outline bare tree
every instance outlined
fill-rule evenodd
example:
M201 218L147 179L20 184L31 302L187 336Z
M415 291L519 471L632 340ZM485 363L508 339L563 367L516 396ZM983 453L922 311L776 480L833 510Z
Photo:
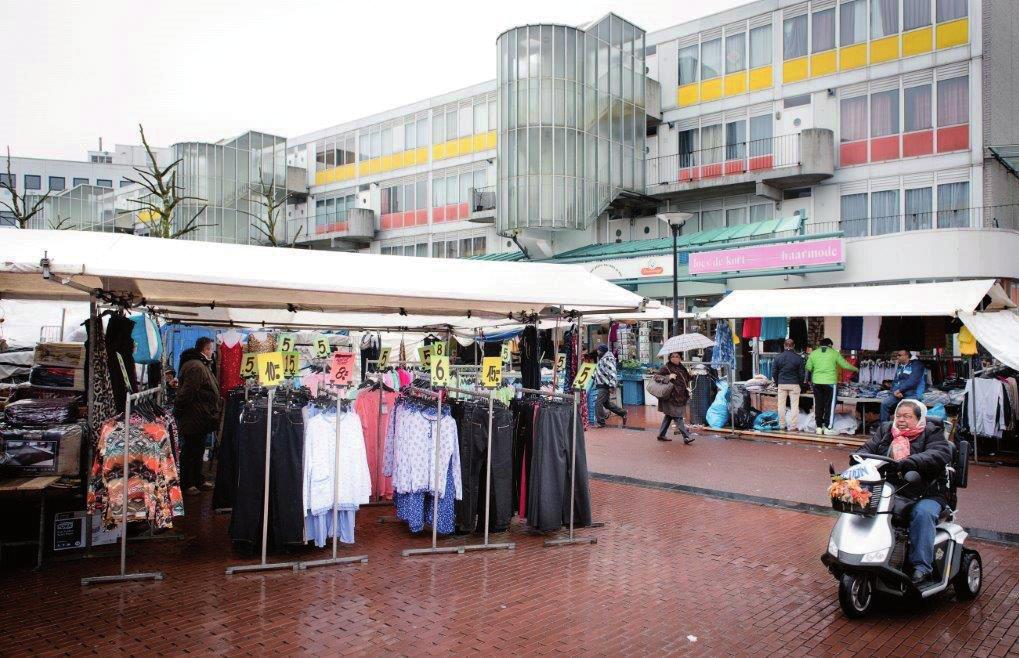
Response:
M11 196L11 202L0 199L0 203L12 213L19 229L24 229L28 228L29 221L43 209L45 202L50 196L49 190L30 203L28 197L27 190L18 195L16 183L11 168L10 149L8 145L6 156L6 177L0 179L0 190L6 190Z
M181 187L177 185L177 168L182 161L182 157L165 168L161 168L145 137L143 126L139 124L140 135L150 163L147 168L133 167L139 175L139 179L125 179L139 185L149 193L141 199L128 199L139 206L141 211L147 211L151 236L172 239L178 239L203 227L214 226L210 224L199 224L198 219L207 208L205 204L179 229L174 227L174 216L178 205L185 201L194 201L204 203L204 199L197 197L180 195Z
M58 216L56 221L49 221L49 228L53 230L70 230L75 228L70 217L64 217L62 218Z
M265 244L276 247L283 246L294 247L304 227L300 227L290 243L281 245L276 233L280 218L279 213L281 208L285 206L291 195L284 188L284 193L280 197L274 174L270 175L268 184L260 164L259 169L259 178L256 203L264 210L265 215L242 211L256 221L253 227L263 236Z

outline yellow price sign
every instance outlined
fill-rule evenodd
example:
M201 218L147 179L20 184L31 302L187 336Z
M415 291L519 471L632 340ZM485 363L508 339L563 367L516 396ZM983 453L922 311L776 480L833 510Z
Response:
M431 359L431 384L436 387L444 387L448 385L449 379L449 356L442 356Z
M257 366L256 353L247 352L242 354L241 368L240 373L242 378L253 378L257 376Z
M503 374L503 360L499 357L484 357L482 367L482 383L485 388L497 388L502 384Z
M296 336L292 333L281 333L277 342L278 351L285 353L294 351L296 346Z
M586 390L590 385L596 366L594 363L585 363L580 366L572 386L574 390Z
M259 382L264 386L271 387L275 387L283 381L284 375L284 363L283 354L279 352L271 352L257 354L257 365Z
M290 350L292 351L283 351L284 377L291 378L297 377L300 369L300 356L299 352Z
M443 341L438 341L431 345L432 350L432 354L437 357L441 357L448 356L448 345Z
M386 369L389 365L389 360L391 353L391 348L385 347L381 348L379 357L377 361L377 369L380 370Z
M565 370L566 364L566 353L559 353L557 356L555 368L557 371L561 371Z
M431 346L424 346L418 348L418 354L421 365L426 367L430 364L431 350Z
M313 344L315 352L315 357L322 359L329 357L331 351L329 341L327 337L323 335L320 335L315 337Z
M501 350L501 356L502 362L507 364L511 363L512 359L511 350L509 342L503 342Z

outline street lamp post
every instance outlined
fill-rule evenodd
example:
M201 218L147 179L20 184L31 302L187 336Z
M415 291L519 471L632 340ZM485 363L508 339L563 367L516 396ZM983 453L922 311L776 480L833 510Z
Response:
M667 212L657 214L658 219L668 224L671 230L672 235L673 249L672 261L673 269L673 293L672 304L673 312L672 335L679 335L678 313L678 236L681 229L692 215L692 213L680 212Z

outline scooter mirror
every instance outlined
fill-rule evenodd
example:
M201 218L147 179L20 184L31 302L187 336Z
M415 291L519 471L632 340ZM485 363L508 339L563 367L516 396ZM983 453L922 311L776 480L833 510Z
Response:
M909 471L904 474L904 478L909 484L914 485L920 483L921 479L920 474L916 471Z

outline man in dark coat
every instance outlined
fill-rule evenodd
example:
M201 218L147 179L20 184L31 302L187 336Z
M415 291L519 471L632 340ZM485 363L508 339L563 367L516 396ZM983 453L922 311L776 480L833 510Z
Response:
M179 383L174 402L174 413L182 439L180 474L181 485L187 494L193 495L212 486L204 481L203 460L208 435L218 430L222 411L222 401L217 380L212 368L212 359L215 349L215 342L209 337L199 337L194 348L186 350L181 354Z
M909 559L914 569L913 582L918 585L928 579L933 571L934 543L937 520L947 503L946 467L953 458L953 447L945 438L942 424L926 420L926 407L916 400L902 400L896 408L893 422L882 423L876 432L857 452L884 455L897 460L898 472L904 474L910 471L917 471L923 480L918 499L910 511L909 544Z

